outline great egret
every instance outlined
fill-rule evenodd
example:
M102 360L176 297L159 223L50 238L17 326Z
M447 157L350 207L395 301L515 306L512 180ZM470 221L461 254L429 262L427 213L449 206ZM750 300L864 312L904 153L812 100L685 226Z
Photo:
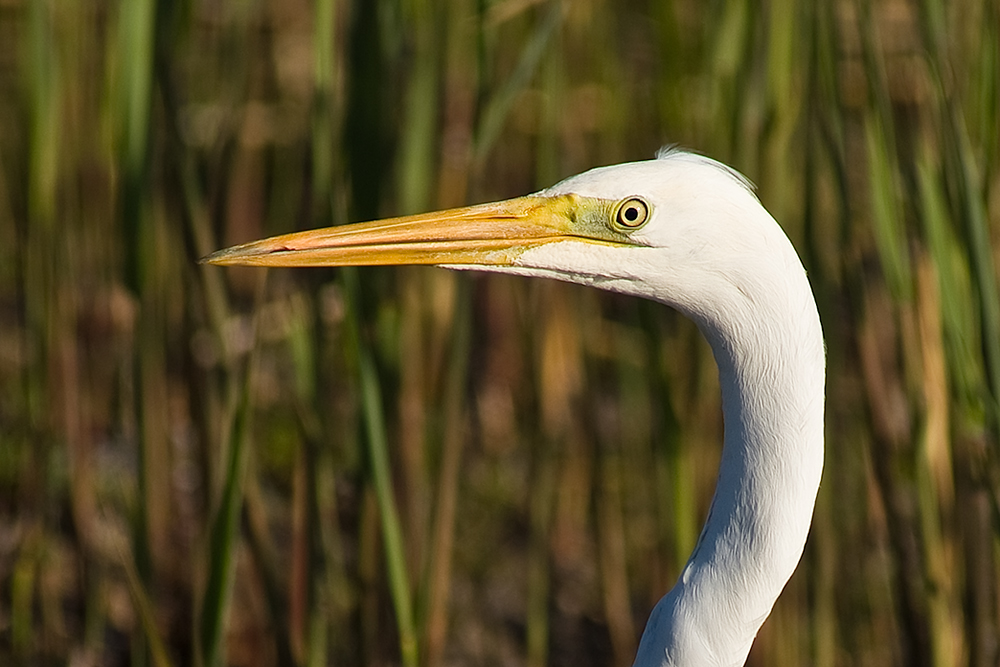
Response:
M663 302L691 318L710 342L719 370L724 418L724 442L716 491L698 543L675 585L655 606L641 639L635 666L743 665L759 629L801 557L820 481L823 461L825 359L821 325L805 271L785 234L756 198L746 180L730 168L702 156L669 149L651 160L592 169L533 195L495 203L285 235L237 246L211 254L205 261L220 265L313 266L424 264L554 278Z

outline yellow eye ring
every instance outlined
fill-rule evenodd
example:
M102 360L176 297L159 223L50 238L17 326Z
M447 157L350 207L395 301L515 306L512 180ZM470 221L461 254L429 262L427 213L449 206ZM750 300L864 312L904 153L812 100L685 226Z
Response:
M642 226L649 219L650 208L646 201L639 197L629 197L621 202L617 207L615 211L615 221L618 226L629 230L633 230Z

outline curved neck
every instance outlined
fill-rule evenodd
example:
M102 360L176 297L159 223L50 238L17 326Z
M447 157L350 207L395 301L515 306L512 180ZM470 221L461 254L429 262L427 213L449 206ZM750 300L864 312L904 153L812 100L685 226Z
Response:
M699 541L676 585L656 606L643 635L635 665L743 665L756 634L800 559L810 524L823 464L824 355L821 328L812 297L803 275L804 288L790 290L789 299L770 308L756 303L728 321L702 321L700 327L710 342L719 367L725 428L725 438L716 492Z

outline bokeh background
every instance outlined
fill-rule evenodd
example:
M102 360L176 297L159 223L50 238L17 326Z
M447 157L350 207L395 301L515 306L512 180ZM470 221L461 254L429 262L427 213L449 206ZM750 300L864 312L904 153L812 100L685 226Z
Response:
M521 195L596 165L650 157L661 145L678 144L730 163L749 176L807 264L824 322L829 359L826 469L805 557L754 645L750 665L997 665L1000 628L1000 297L1000 5L994 0L668 0L353 0L95 0L0 0L0 663L7 665L629 665L649 609L674 581L694 543L712 494L721 438L719 395L712 356L693 326L665 307L561 284L425 268L273 271L200 267L197 258L224 245L276 233Z

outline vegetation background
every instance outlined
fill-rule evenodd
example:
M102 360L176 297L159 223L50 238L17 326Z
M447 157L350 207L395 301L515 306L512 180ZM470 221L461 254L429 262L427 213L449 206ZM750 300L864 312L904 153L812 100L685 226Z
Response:
M721 438L719 400L712 356L692 326L664 307L566 285L421 268L266 272L198 266L197 258L221 246L270 234L524 194L596 165L650 157L661 145L676 143L732 164L750 177L803 256L821 307L829 353L827 466L806 555L754 646L750 665L997 665L1000 636L1000 297L1000 5L994 0L672 1L424 0L284 1L0 0L0 663L7 665L629 665L648 612L685 563L711 497Z

